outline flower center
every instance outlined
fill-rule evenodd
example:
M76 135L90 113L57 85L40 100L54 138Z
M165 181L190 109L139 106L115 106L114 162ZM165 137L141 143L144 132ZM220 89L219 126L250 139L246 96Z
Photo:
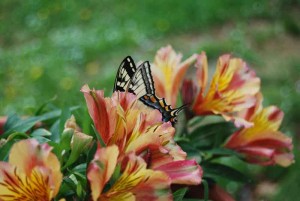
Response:
M4 170L3 174L5 178L0 184L0 200L9 201L31 201L35 200L44 201L50 201L50 194L51 190L48 185L49 177L43 175L37 171L32 171L31 175L27 176L23 174L18 173L15 167L13 173L10 173Z

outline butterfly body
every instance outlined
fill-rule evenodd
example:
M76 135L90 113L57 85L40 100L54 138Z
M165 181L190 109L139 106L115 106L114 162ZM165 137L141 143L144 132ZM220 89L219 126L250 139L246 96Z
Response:
M173 109L170 105L167 105L164 98L159 98L155 95L149 94L147 94L139 98L139 100L148 106L158 110L160 111L162 115L162 119L164 122L168 122L169 121L173 124L177 122L177 116L180 111L184 108L184 106L182 107Z
M162 115L162 119L165 123L169 121L174 125L177 121L177 116L180 111L184 108L184 106L177 108L173 109L170 105L167 104L164 98L160 98L156 96L155 92L154 83L152 76L149 62L147 61L136 67L133 59L128 55L122 62L118 70L114 86L114 91L127 91L136 95L139 99L143 103L151 108L159 110Z

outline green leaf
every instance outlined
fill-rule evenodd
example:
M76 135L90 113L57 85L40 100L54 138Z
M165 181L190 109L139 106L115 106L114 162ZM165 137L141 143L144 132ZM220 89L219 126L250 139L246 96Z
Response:
M78 123L79 121L82 129L83 134L84 133L88 133L86 134L92 133L92 129L91 124L92 124L92 120L90 116L86 107L85 108L81 108L81 110L79 111L77 110L75 114L76 118L77 121L78 119Z
M203 179L202 182L204 189L204 200L207 201L208 201L209 195L209 189L208 182L207 181Z
M236 129L236 127L230 122L218 122L216 123L212 123L201 126L198 127L191 132L189 136L190 136L193 138L202 138L208 136L214 135L218 133L220 133L223 135L229 135L233 133Z
M80 196L80 198L83 197L83 193L84 195L83 190L81 184L82 183L78 183L77 185L76 192L79 198Z
M51 134L48 130L41 128L35 130L29 135L32 137L44 137L51 136Z
M183 188L182 188L173 193L173 195L174 201L182 201L184 197L184 196L186 193L188 189L187 187Z
M61 152L62 152L60 144L56 143L52 141L48 141L50 142L47 142L49 146L50 144L51 148L52 146L53 148L52 152L57 156L61 163L61 156L62 158Z
M51 141L56 142L58 143L59 139L60 132L59 131L59 127L60 121L58 120L56 120L54 124L51 126L50 131L52 134L50 137Z
M49 139L42 136L37 136L33 138L35 139L41 144L46 143L50 141Z
M24 120L21 120L17 122L13 125L3 134L4 136L8 133L12 131L25 132L29 130L31 128L38 122L49 119L54 118L60 115L60 111L52 111L54 112L50 112L43 115L34 117L30 117Z
M6 143L0 147L0 161L7 161L10 150L12 146L15 142L15 140L9 140L11 141L6 141Z
M73 172L73 173L76 177L78 181L80 181L83 185L84 187L86 185L87 181L87 179L86 174L82 174L78 172Z
M36 123L41 122L46 120L55 118L61 115L61 110L54 110L56 111L52 111L39 116L31 117L28 118L23 120L20 119L19 118L17 122L17 118L14 114L13 116L9 118L9 122L6 124L5 129L6 127L5 131L2 136L0 137L5 138L13 132L13 131L18 132L26 132L36 124ZM74 110L78 108L77 106L75 107L71 107L70 110Z
M188 127L192 127L196 126L201 123L204 119L206 117L201 116L197 116L195 117L194 117L190 120L188 122Z
M85 152L90 146L93 139L92 136L87 135L79 132L75 131L71 141L71 153L66 163L63 167L62 169L64 169L75 162L81 154Z
M60 143L61 147L61 150L69 151L71 148L71 140L73 136L75 131L73 130L75 129L67 128L69 129L65 129L61 135Z
M69 177L75 185L76 187L78 185L78 181L75 175L74 174L70 174L72 175L69 175Z
M67 108L63 108L60 118L59 128L59 132L62 133L64 129L64 126L67 120L71 117L71 113L70 109L66 107Z
M76 191L77 181L75 177L73 174L69 176L64 176L62 184L60 190L60 194L66 196L64 195L69 195L76 194ZM74 179L75 178L75 182Z
M194 159L199 163L201 162L202 158L200 150L199 150L193 146L193 143L189 142L178 142L178 145L187 153L188 157L190 157Z
M221 147L217 148L215 148L203 151L206 153L212 154L215 155L233 156L235 156L239 158L243 157L240 154L233 150Z
M45 102L36 110L35 115L36 116L40 115L45 107L49 105L49 103L53 102L57 97L58 96L54 96L54 97L50 99Z
M97 149L97 144L96 140L93 140L90 149L88 149L86 164L89 164L93 159Z
M15 132L10 135L9 136L7 139L8 140L10 140L8 141L15 139L13 140L18 139L25 139L29 138L29 135L25 134L27 133L19 132Z
M8 158L9 153L11 148L13 144L21 139L26 139L30 137L26 133L18 132L13 132L6 140L4 139L0 140L0 144L4 144L0 146L0 161L6 161Z
M239 171L231 167L227 166L217 163L205 163L201 164L202 168L203 168L204 176L214 178L221 177L225 178L229 180L238 182L247 183L251 182L251 179L247 176Z
M112 185L113 187L113 184L117 181L121 174L121 166L122 165L118 164L115 169L111 178L109 182L111 187Z
M198 147L202 146L201 144L204 140L208 140L216 146L218 146L230 135L234 133L236 129L232 122L219 122L217 123L212 123L208 124L198 127L191 132L188 136L192 142L199 142L197 143L193 143Z
M92 127L94 131L96 137L101 146L102 147L106 147L106 145L103 140L100 133L98 133L98 132L94 125L92 125Z
M76 172L80 173L85 174L87 168L87 164L85 163L81 163L83 164L80 164L74 167L71 172Z
M12 126L13 128L13 125L17 124L17 122L21 121L20 117L16 114L13 114L9 116L8 117L5 123L4 127L4 131L6 131L10 129Z

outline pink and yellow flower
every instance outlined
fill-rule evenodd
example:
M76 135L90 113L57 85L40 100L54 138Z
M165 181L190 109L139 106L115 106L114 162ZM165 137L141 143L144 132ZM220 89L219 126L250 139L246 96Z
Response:
M132 152L144 158L150 168L157 170L161 169L166 170L165 165L174 166L173 174L169 173L170 177L174 183L197 184L201 182L202 171L200 166L193 160L186 160L186 154L173 140L175 132L174 128L171 125L171 123L165 123L161 121L161 115L158 110L154 110L147 107L137 100L135 95L129 93L119 92L115 92L111 98L104 98L103 91L90 90L86 85L82 89L86 99L90 115L93 120L97 130L106 145L108 146L116 144L120 152L118 160L122 160L124 156ZM189 180L189 174L194 180ZM174 174L175 170L177 170L179 174ZM177 166L180 162L182 166Z
M139 140L146 144L153 143L159 143L158 135L152 135L148 133L153 130L146 129L150 126L164 127L164 133L174 133L174 130L169 123L162 123L161 119L161 115L158 110L153 110L137 100L137 98L134 94L122 92L115 92L111 98L104 98L104 92L99 90L91 90L85 85L81 90L84 94L90 115L95 125L95 126L103 141L108 146L114 144L118 146L120 151L125 154L133 150L142 149L140 142L139 146L133 141Z
M122 160L124 166L121 170L120 175L114 182L108 190L104 190L116 169L118 165L119 151L118 147L115 145L114 145L98 149L93 160L89 166L87 176L91 187L93 200L151 200L172 200L172 195L170 189L171 182L168 176L164 172L147 169L147 165L143 159L132 153Z
M9 162L0 162L0 200L6 201L11 200L18 200L22 201L31 200L37 200L50 201L57 195L62 181L62 175L60 171L60 164L56 156L51 151L51 147L47 144L39 145L37 141L33 139L23 140L14 144L9 155Z
M293 161L294 155L293 157L292 150L293 146L292 143L292 139L282 133L283 132L278 131L284 115L282 111L275 106L270 106L263 109L261 104L262 100L262 96L258 95L258 100L256 105L243 112L240 115L248 121L254 124L249 128L243 128L234 133L228 140L225 144L225 147L235 150L245 155L247 162L254 163L262 165L270 165L277 164L285 167L290 165Z
M210 86L206 89L208 78L208 67L206 54L203 51L198 57L196 62L197 74L197 79L198 93L196 99L193 103L192 108L193 112L198 115L219 114L223 116L227 120L233 120L237 126L251 126L251 123L245 121L238 116L239 112L245 109L252 107L256 102L256 95L260 89L260 79L256 75L254 71L248 68L247 64L242 59L236 58L231 58L230 55L224 55L219 58L216 70L212 78Z
M156 55L154 62L151 67L152 72L155 83L156 91L158 96L165 98L167 103L174 107L176 106L176 102L179 90L185 74L188 68L192 63L196 61L196 54L181 62L182 58L182 54L177 54L170 45L159 49Z

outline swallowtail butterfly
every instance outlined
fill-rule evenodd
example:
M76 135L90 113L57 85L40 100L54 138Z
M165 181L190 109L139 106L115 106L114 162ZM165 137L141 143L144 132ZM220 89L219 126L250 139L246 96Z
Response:
M141 102L150 107L158 110L161 112L163 121L166 122L170 121L174 125L177 121L177 114L186 106L182 106L178 108L173 109L170 105L166 104L165 99L163 98L158 98L155 94L154 82L152 76L150 68L150 64L147 60L137 67L136 66L133 60L130 56L127 56L122 62L119 67L115 80L114 87L114 91L127 91L134 94L138 97Z

